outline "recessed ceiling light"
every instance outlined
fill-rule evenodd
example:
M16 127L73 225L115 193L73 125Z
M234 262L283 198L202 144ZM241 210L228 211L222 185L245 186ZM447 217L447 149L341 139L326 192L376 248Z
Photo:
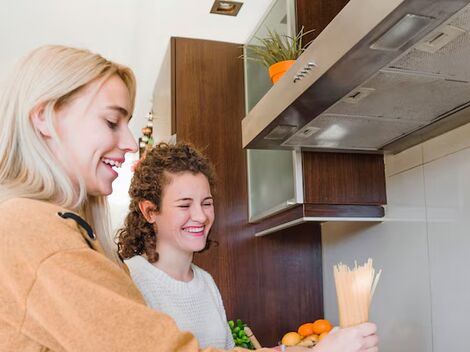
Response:
M215 0L211 10L210 13L217 14L233 16L237 15L243 3L239 2L231 1L219 0Z

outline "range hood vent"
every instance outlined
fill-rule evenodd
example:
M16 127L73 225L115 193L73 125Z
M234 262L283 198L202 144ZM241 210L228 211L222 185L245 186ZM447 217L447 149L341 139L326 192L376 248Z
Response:
M247 148L282 149L381 151L397 152L470 121L470 0L352 0L317 38L286 74L260 101L243 120L243 146ZM316 64L306 76L299 80L297 73L312 63Z

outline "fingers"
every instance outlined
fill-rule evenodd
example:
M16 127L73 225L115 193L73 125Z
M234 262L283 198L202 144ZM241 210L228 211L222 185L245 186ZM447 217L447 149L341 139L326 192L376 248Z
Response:
M374 323L368 322L367 322L357 326L358 329L362 336L367 336L375 334L377 331L377 327Z
M379 339L377 335L373 334L374 335L371 335L364 337L363 342L363 348L367 351L372 348L376 347L378 344Z

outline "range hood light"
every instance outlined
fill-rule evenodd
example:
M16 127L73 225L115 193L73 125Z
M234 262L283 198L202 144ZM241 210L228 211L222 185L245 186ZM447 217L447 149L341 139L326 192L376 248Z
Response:
M324 131L318 135L317 140L324 141L331 141L331 142L340 140L342 138L347 134L347 131L342 127L336 124L333 124Z
M406 14L394 25L375 42L370 47L371 49L391 51L397 51L419 33L434 20L434 18L425 16L410 14Z
M283 140L294 133L295 133L298 128L297 126L291 125L279 125L274 128L273 128L269 134L264 137L264 139L269 140Z

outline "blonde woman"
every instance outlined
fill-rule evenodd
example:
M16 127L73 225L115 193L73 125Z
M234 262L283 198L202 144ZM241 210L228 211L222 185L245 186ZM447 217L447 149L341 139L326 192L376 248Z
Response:
M126 153L137 151L137 146L128 128L128 123L134 107L135 79L130 70L89 51L60 46L46 46L34 50L17 67L0 93L0 351L140 351L198 351L198 341L189 333L179 331L172 319L145 306L144 300L125 272L112 259L116 257L107 230L108 219L105 196L110 194L117 174L114 169L122 164ZM370 345L374 343L374 325L354 330L354 338L340 340ZM328 351L357 352L361 349L336 349L331 347ZM329 339L334 346L341 346L333 339Z

